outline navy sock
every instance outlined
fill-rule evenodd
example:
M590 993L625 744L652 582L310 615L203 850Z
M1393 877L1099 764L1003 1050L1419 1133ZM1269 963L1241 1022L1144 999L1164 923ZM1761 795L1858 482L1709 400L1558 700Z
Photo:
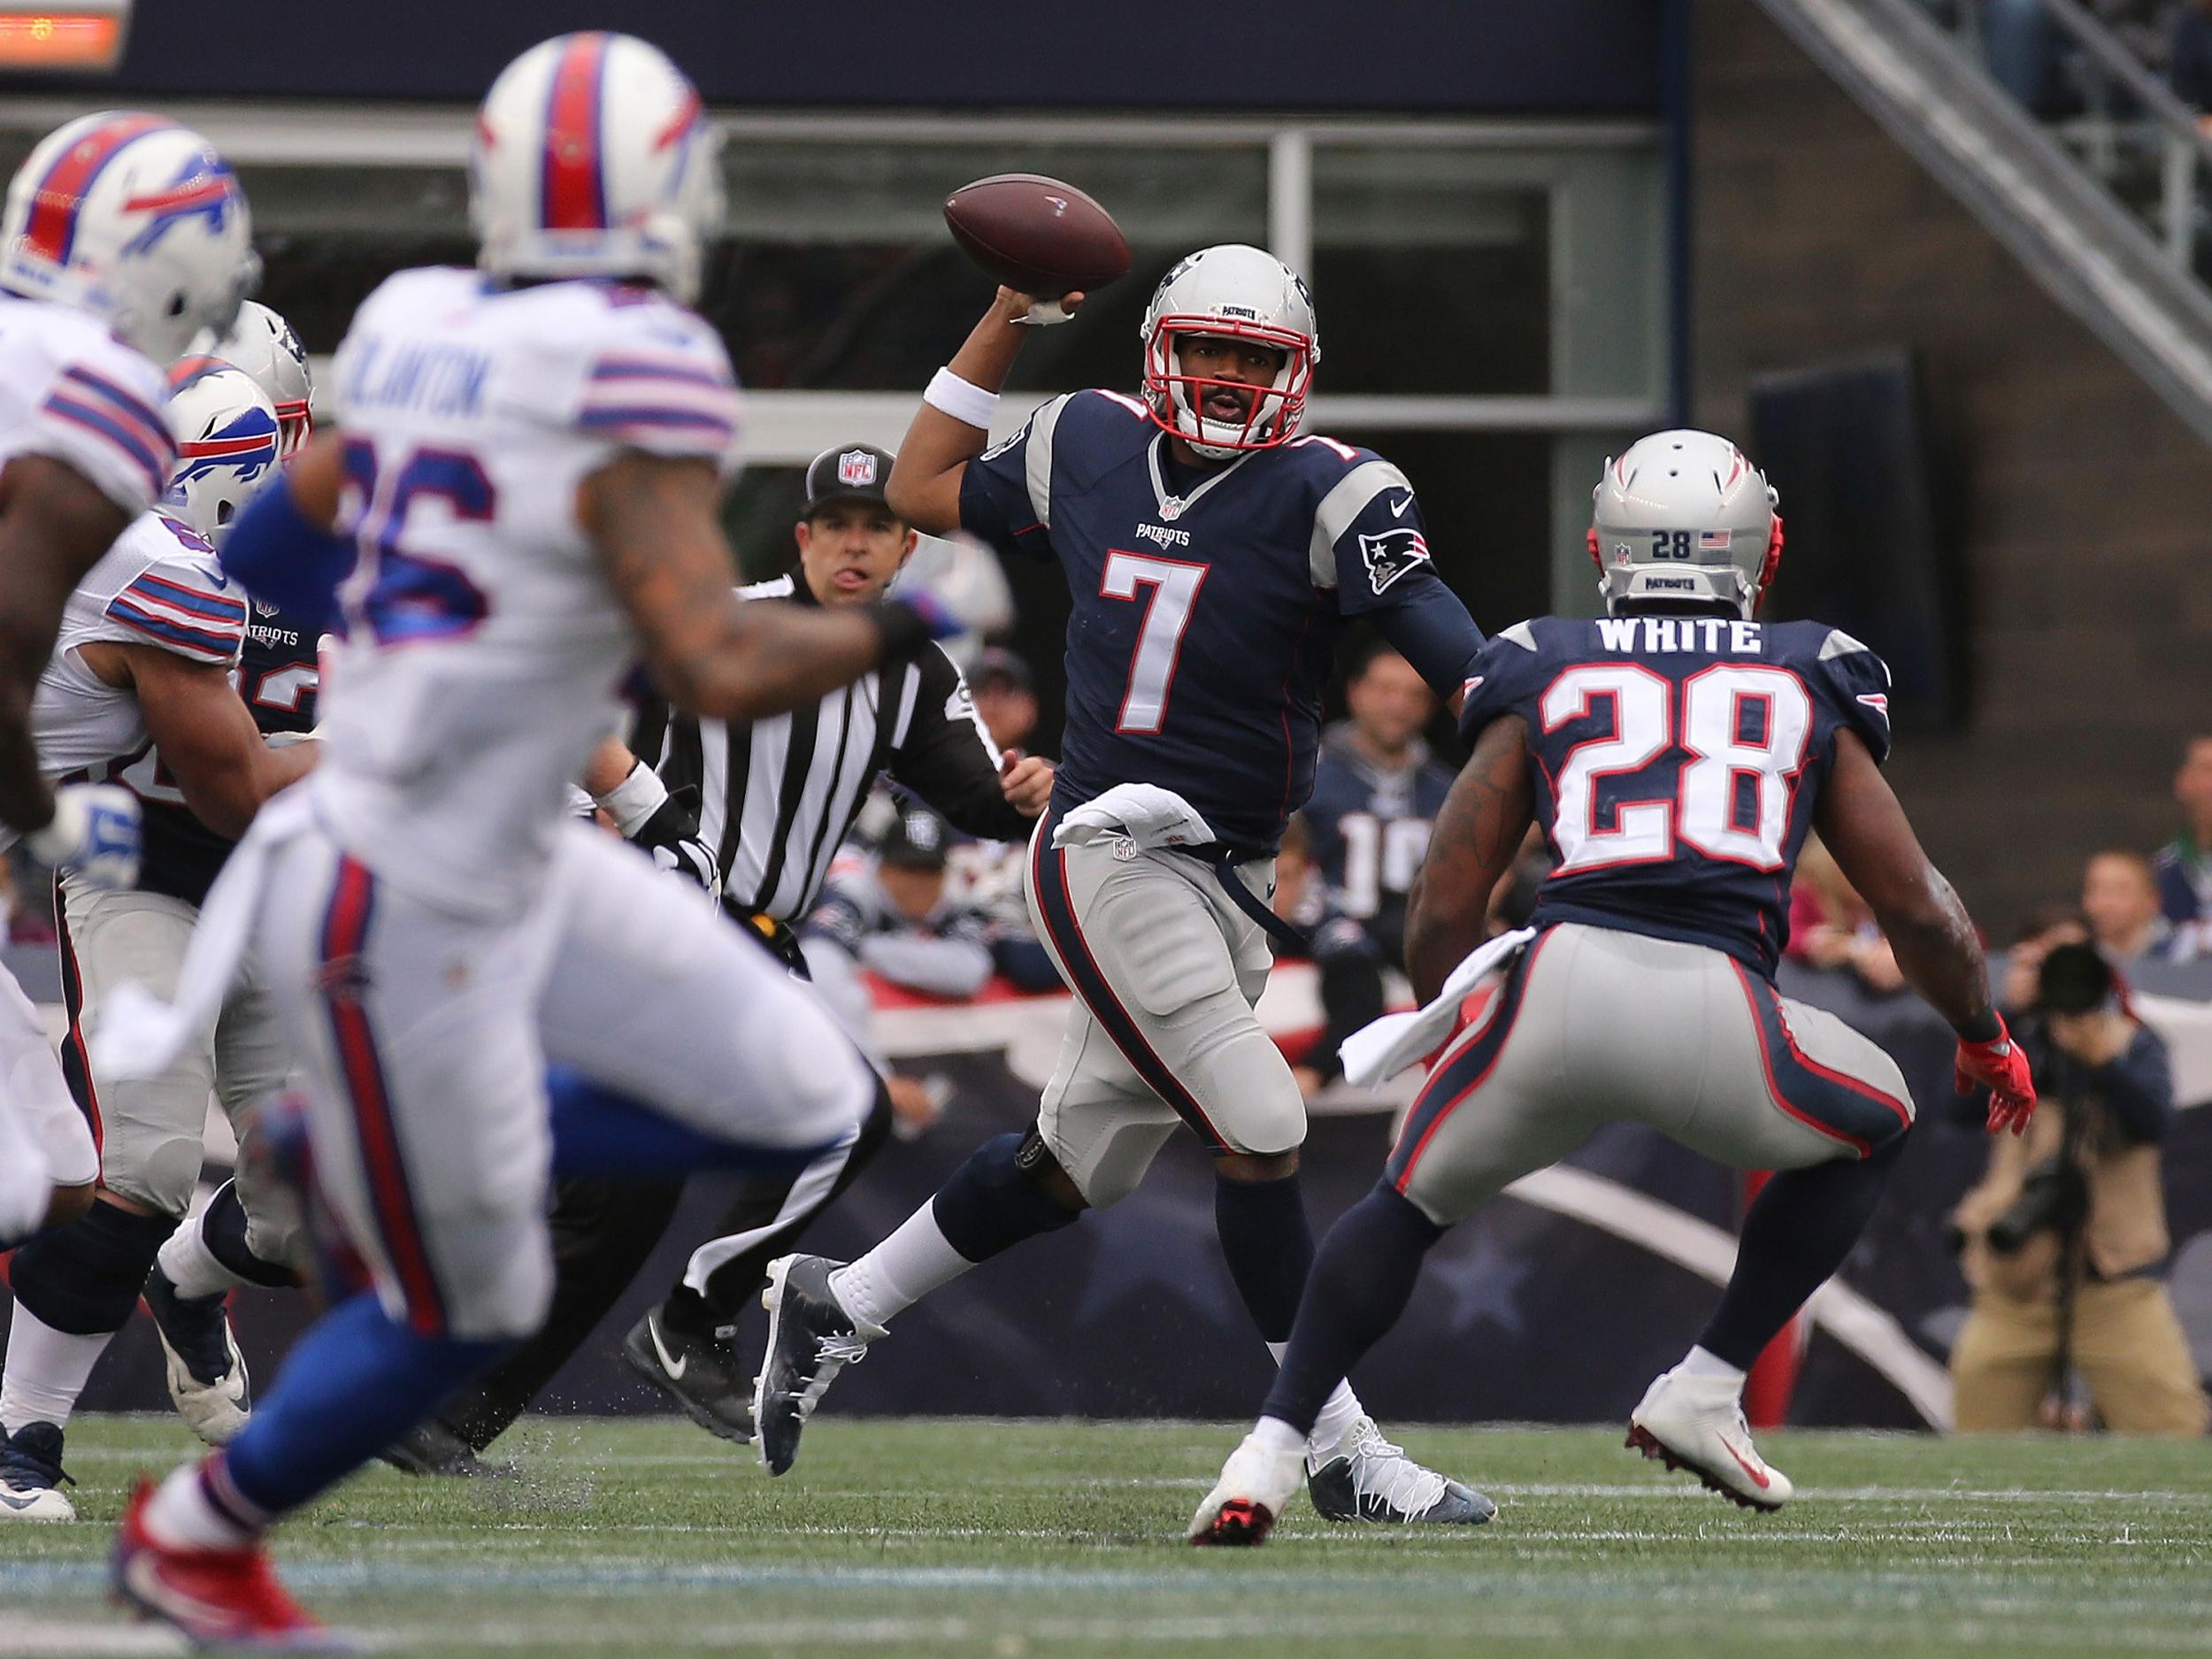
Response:
M1697 1342L1716 1356L1746 1371L1814 1291L1839 1270L1871 1218L1907 1137L1901 1133L1865 1159L1840 1160L1772 1175L1752 1203L1741 1228L1737 1264L1716 1312Z
M1216 1174L1216 1211L1217 1235L1231 1276L1263 1340L1271 1343L1288 1340L1314 1258L1314 1244L1296 1173L1266 1181L1238 1181Z
M1009 1133L987 1141L971 1155L938 1191L933 1202L933 1213L947 1240L965 1259L979 1263L1029 1237L1071 1225L1080 1212L1067 1209L1046 1193L1025 1172L1024 1152L1032 1137Z
M42 1233L15 1250L9 1272L14 1297L46 1325L73 1335L101 1335L119 1331L128 1322L160 1248L176 1225L172 1217L137 1215L96 1199L87 1215L68 1225Z
M1276 1381L1263 1406L1263 1413L1309 1435L1324 1403L1360 1358L1396 1324L1408 1304L1426 1253L1445 1232L1387 1184L1380 1184L1338 1221L1321 1244Z
M301 1279L288 1266L259 1258L248 1246L248 1218L234 1181L226 1181L203 1211L200 1225L202 1241L217 1262L232 1273L250 1283L270 1288L296 1287Z
M359 1292L328 1312L295 1344L274 1387L258 1402L244 1430L224 1454L227 1471L239 1494L268 1517L296 1508L333 1486L430 1414L450 1394L513 1346L505 1340L472 1341L420 1336L387 1317L373 1292Z

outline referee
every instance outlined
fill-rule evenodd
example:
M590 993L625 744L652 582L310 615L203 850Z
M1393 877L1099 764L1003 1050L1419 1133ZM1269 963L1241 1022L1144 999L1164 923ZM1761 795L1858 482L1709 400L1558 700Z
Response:
M635 724L629 749L611 742L595 757L584 784L621 832L672 866L705 879L731 916L803 974L795 928L814 906L833 858L879 774L888 774L962 831L987 841L1025 841L1050 798L1050 763L995 747L952 658L930 643L795 712L745 724L671 715L664 705L648 706ZM717 1236L695 1251L680 1282L625 1337L625 1358L704 1427L727 1439L751 1439L750 1380L731 1340L741 1309L754 1302L766 1269L873 1156L891 1126L886 1095L851 1140L796 1173L747 1177ZM388 1455L388 1460L422 1474L476 1472L475 1455L507 1427L595 1327L654 1249L672 1216L682 1184L569 1181L557 1185L552 1218L557 1281L547 1321L537 1335ZM793 572L740 593L826 606L866 604L879 597L910 558L918 538L889 508L883 491L893 457L857 442L826 449L808 466ZM695 833L684 808L696 801Z

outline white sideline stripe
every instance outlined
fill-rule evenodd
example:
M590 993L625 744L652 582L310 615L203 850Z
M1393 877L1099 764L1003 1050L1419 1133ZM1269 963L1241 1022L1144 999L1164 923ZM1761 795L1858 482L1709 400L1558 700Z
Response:
M1737 1240L1719 1228L1624 1184L1562 1164L1522 1178L1505 1188L1506 1194L1609 1233L1720 1285L1725 1285L1735 1263ZM1895 1318L1839 1280L1832 1279L1813 1294L1805 1310L1809 1317L1891 1383L1932 1426L1947 1431L1953 1425L1953 1389L1947 1371L1915 1344Z
M141 1624L91 1624L11 1617L0 1625L0 1655L165 1655L189 1653L189 1646L180 1634L164 1627Z

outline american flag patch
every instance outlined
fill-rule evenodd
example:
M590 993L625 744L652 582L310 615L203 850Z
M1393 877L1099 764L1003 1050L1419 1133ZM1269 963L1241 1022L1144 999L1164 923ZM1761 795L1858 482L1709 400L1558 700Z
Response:
M1697 546L1700 550L1726 550L1731 547L1732 534L1728 529L1699 532L1697 538Z

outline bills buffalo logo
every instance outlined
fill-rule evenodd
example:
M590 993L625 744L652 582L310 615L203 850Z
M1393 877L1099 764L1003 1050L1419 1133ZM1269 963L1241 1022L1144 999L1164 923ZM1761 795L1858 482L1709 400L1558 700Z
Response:
M848 487L859 488L872 486L877 480L878 463L875 456L866 450L856 449L841 454L838 458L838 478L841 484Z
M1360 549L1374 595L1379 595L1410 569L1429 561L1430 555L1422 532L1409 526L1359 536Z

